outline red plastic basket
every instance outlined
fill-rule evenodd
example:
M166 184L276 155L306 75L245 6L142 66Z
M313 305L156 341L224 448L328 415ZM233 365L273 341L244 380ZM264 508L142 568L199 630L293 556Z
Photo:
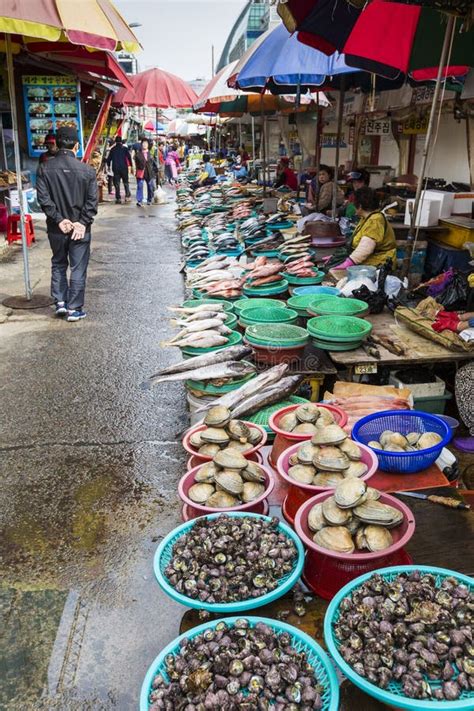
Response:
M258 346L253 343L251 344L244 339L244 343L252 347L254 351L254 357L257 362L264 365L274 366L281 364L291 364L299 361L306 347L306 344L298 346L287 347L265 346Z
M191 435L205 429L207 425L201 424L203 425L197 425L189 429L184 436L182 443L185 450L196 458L201 464L208 461L211 461L213 457L199 454L199 453L190 443L190 439ZM261 441L242 455L249 459L253 454L259 450L265 445L268 435L264 428L252 422L244 422L250 427L258 429L262 435Z
M289 490L285 500L285 518L292 526L298 509L307 501L318 494L334 488L335 487L320 487L311 485L299 484L287 474L290 467L289 459L292 454L296 453L301 443L298 443L285 450L280 456L277 462L277 469L278 473L289 485ZM360 479L367 482L375 473L378 468L378 461L377 457L369 447L358 443L362 455L361 461L368 466L368 472Z

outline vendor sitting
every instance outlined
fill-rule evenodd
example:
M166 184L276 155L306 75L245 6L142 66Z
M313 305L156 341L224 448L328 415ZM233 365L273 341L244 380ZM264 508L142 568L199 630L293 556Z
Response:
M289 165L289 158L285 156L281 157L277 167L277 176L274 185L275 188L286 187L293 191L298 191L298 178L296 173Z
M247 168L240 155L238 155L235 160L235 163L231 167L231 171L235 179L240 180L246 179L248 176L248 172Z
M363 187L355 191L354 203L356 208L356 213L360 220L354 231L352 239L352 253L345 261L332 269L346 269L351 266L364 264L380 267L389 259L393 259L391 263L396 264L396 241L393 229L382 212L378 210L378 201L375 193L370 187Z
M216 175L216 171L213 165L210 160L210 156L206 154L203 157L203 164L201 172L197 181L193 185L193 189L202 186L206 186L215 184L217 179Z

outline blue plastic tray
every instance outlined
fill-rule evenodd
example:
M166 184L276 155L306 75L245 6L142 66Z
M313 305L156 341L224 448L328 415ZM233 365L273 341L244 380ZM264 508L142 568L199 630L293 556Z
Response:
M402 411L396 410L372 414L361 419L354 425L352 432L352 440L366 445L371 441L377 441L384 430L391 430L405 435L411 432L435 432L443 438L441 442L433 447L413 452L390 452L373 448L379 460L379 468L384 471L402 473L414 473L425 469L435 462L444 447L451 441L452 431L445 421L438 417L421 411Z
M244 616L253 628L259 621L267 625L277 633L286 632L292 636L292 645L299 651L303 651L307 654L308 660L313 667L317 678L322 687L322 698L323 704L320 711L338 711L339 705L339 685L335 670L327 655L319 645L309 636L293 626L271 619L255 616ZM208 629L214 629L219 622L224 622L231 627L240 617L228 617L203 624L176 638L158 655L149 668L143 682L140 697L140 711L149 711L150 705L149 698L152 682L155 676L161 673L167 680L164 661L168 654L176 654L179 650L182 639L192 639Z
M338 592L331 602L326 613L324 623L324 634L326 645L332 657L344 675L353 683L366 693L392 708L425 711L433 710L440 711L462 710L467 711L474 709L474 691L463 691L460 699L453 701L430 701L426 699L418 700L407 697L402 693L400 682L391 681L386 689L382 689L355 673L351 666L343 659L339 652L340 642L333 636L333 626L339 617L339 607L343 598L351 596L352 592L376 573L390 580L395 578L399 573L417 571L432 574L437 577L439 581L447 577L454 577L474 589L474 579L456 572L447 569L434 567L412 565L414 566L399 566L384 568L362 575L349 583ZM435 681L429 683L436 685Z
M155 576L161 588L173 599L185 606L197 609L203 609L216 613L224 613L228 614L246 611L268 604L282 596L295 585L301 575L304 563L304 547L296 534L286 523L280 522L279 530L292 540L297 550L297 559L293 569L288 575L281 579L280 585L271 592L260 597L232 603L221 603L209 604L177 592L170 584L165 576L164 572L171 558L173 545L179 538L190 530L198 520L218 518L222 514L216 513L187 522L176 528L167 535L158 547L154 557L154 570ZM225 514L233 518L241 518L248 517L266 520L272 520L262 515L243 512Z

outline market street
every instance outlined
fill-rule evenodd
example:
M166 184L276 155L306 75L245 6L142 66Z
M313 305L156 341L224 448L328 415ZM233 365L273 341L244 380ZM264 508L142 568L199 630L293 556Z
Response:
M174 227L173 204L137 210L136 205L101 205L94 229L86 302L89 318L73 325L54 317L52 309L14 312L0 325L1 417L0 449L3 490L1 518L5 527L6 555L2 563L3 651L4 682L0 702L1 709L82 709L135 709L145 669L165 644L177 634L181 611L163 594L153 578L152 557L158 540L180 522L176 484L186 462L177 433L188 424L181 384L171 384L156 391L142 391L139 384L152 373L178 357L172 349L160 350L159 343L167 334L166 306L182 301L183 283L176 276L181 255ZM39 228L40 243L30 251L35 293L48 294L50 253L44 229ZM20 250L13 263L0 263L0 297L22 292Z

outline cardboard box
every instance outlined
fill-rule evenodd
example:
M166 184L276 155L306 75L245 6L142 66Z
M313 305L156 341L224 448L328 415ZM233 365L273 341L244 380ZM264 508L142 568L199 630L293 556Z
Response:
M440 218L441 200L434 200L427 198L425 198L419 207L415 222L416 226L424 227L435 226L438 224ZM411 218L410 209L413 210L415 199L409 199L406 204L405 219L404 225L410 226L411 222Z

